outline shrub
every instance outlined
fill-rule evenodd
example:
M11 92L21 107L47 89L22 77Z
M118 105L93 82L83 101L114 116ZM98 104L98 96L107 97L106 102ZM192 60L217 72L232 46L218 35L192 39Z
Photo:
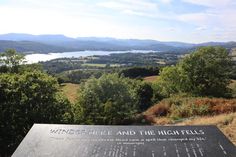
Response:
M159 73L159 67L134 67L130 68L124 69L119 72L120 74L126 76L124 77L134 78L138 78L148 76L154 75L158 75Z
M232 97L235 98L236 98L236 81L234 79L234 84L233 82L231 88L232 90Z
M136 96L135 96L137 100L135 101L137 101L137 105L138 107L140 112L144 111L149 108L152 104L153 92L152 86L149 84L145 82L137 81L135 81L135 86L134 84L135 88L134 86Z
M152 89L148 84L133 80L120 76L117 74L103 74L99 79L93 78L89 79L88 81L81 85L80 92L79 91L78 101L75 106L75 116L77 121L86 124L124 124L131 123L132 120L139 111L145 109L150 106L151 102L152 94Z
M228 113L235 112L236 110L236 99L230 99L214 98L197 98L194 102L196 105L200 107L200 106L207 105L209 108L209 113L213 114L217 114Z
M19 74L11 73L0 74L0 127L1 125L0 132L0 156L6 156L3 154L7 154L12 152L20 142L34 123L66 123L73 122L72 117L70 105L69 101L63 97L58 92L58 85L56 79L44 73L37 71L32 72L26 72Z
M167 116L169 112L170 108L170 106L167 102L166 104L164 101L162 102L157 105L155 105L151 107L145 112L147 116L148 115L154 115L159 117L160 116Z
M160 85L161 84L159 84L155 82L151 84L153 90L153 94L152 101L153 103L157 103L167 97L166 96L162 91L162 89Z
M187 104L183 104L179 106L173 105L171 107L170 111L170 115L169 115L170 117L175 119L176 118L185 118L195 116L207 115L209 112L209 107L208 105L204 105L198 106L194 104L190 104L186 103Z
M176 120L183 118L187 118L196 116L213 115L225 113L229 113L236 112L236 99L211 98L193 97L185 96L185 94L181 94L179 95L175 95L169 98L163 99L162 101L155 105L149 108L148 110L143 113L144 114L146 119L152 122L156 122L156 117L168 117L173 119Z
M230 91L228 87L230 80L229 80L232 68L232 63L225 48L217 47L202 47L186 57L180 62L175 66L167 67L162 70L160 74L160 79L159 77L158 83L161 88L161 93L167 97L172 96L170 95L183 92L185 93L189 93L193 95L200 96L230 97Z

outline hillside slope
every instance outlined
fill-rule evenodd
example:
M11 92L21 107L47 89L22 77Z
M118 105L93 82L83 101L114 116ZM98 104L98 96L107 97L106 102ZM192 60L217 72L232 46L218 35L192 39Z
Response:
M174 97L165 99L143 112L143 115L146 121L154 125L215 125L222 130L225 135L236 145L236 99L211 98L207 98L197 97L199 98L191 97Z
M0 52L4 52L5 50L10 48L14 49L18 52L28 52L35 53L33 52L40 53L44 53L57 52L61 52L72 51L75 49L61 47L57 46L50 45L37 42L29 41L14 41L0 40Z
M224 114L213 116L211 116L197 117L193 119L189 119L179 123L174 124L177 125L216 125L230 140L236 147L236 113L233 113L229 114Z

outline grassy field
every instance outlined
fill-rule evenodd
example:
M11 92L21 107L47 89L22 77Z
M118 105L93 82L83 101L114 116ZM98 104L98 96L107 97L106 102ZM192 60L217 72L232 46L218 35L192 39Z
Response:
M175 98L163 100L157 104L151 107L143 113L144 116L147 121L154 125L216 125L236 146L236 99L211 98L195 98ZM207 112L202 112L203 106L207 106ZM178 119L174 118L178 116Z
M84 64L81 65L83 66L96 67L105 67L107 65L105 64L94 64L90 63L92 64L88 63L84 63Z
M77 97L75 96L77 96L77 92L79 88L79 84L65 83L61 85L62 92L63 92L65 96L69 99L69 101L73 103L75 102Z
M154 76L152 76L144 77L144 81L148 82L152 82L151 83L159 79L157 78L160 76L156 75Z
M82 64L82 66L95 67L106 67L106 64L97 64L89 63L86 63ZM110 64L110 67L120 67L120 64Z
M182 121L184 122L177 123L174 125L216 125L230 140L236 147L236 113L232 113L228 114L224 114L213 116L209 116L197 117L193 119Z
M223 114L207 116L200 116L189 118L183 119L180 121L173 122L168 118L164 117L160 117L157 119L156 120L156 124L154 123L153 125L170 125L168 126L177 125L182 125L180 126L189 125L214 125L218 127L224 134L226 136L227 136L230 141L236 146L236 114L235 112L233 113Z

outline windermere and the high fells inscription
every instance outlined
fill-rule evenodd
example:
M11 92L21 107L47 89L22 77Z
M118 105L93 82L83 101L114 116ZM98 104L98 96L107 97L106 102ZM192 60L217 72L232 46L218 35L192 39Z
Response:
M13 155L13 157L78 157L236 157L236 147L214 126L95 126L73 125L57 125L35 124L17 149Z

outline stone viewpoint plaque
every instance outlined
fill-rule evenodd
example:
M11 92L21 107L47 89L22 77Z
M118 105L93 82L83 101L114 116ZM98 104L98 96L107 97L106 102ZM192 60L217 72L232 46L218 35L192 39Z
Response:
M221 132L217 127L213 126L98 126L76 125L59 125L35 124L21 143L13 155L13 157L236 157L236 148Z

